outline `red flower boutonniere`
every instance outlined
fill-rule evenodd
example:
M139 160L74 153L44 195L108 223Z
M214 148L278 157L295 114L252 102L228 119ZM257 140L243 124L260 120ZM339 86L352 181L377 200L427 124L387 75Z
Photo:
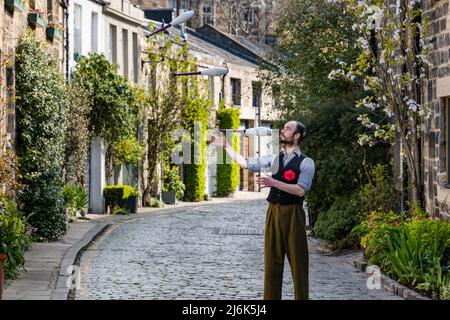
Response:
M287 170L283 172L283 179L289 182L294 180L296 177L296 173L294 171L290 170Z

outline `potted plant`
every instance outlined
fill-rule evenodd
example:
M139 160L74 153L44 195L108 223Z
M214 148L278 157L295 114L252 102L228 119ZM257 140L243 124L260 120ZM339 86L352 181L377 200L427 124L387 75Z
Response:
M39 25L44 28L45 28L46 24L44 18L43 19L44 12L38 9L34 9L33 12L28 13L28 21L30 25L31 26L35 28L38 24Z
M127 206L130 213L137 213L138 207L138 200L140 195L139 191L137 187L133 187L130 195L127 200Z
M14 8L15 8L19 9L18 10L23 12L25 8L25 1L21 0L5 0L5 4L7 8L11 9L13 12Z
M162 190L162 199L164 203L169 204L177 204L177 200L183 197L185 187L181 179L179 172L179 167L174 165L166 164L168 165L164 165L164 184Z
M64 28L61 23L49 22L47 25L46 32L47 36L52 39L62 38L63 32L64 32Z

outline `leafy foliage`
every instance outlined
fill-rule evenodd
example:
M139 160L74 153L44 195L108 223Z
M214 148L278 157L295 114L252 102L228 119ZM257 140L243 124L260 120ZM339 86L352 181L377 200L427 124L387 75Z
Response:
M369 214L368 218L354 228L353 233L359 237L369 264L376 264L380 266L383 272L396 279L400 282L415 289L419 289L435 298L446 298L446 292L450 277L450 224L445 221L430 220L425 212L416 208L410 212L404 212L397 214L393 212L373 211Z
M45 239L55 239L62 235L66 232L66 221L63 208L62 189L62 183L64 158L67 111L67 91L63 77L58 68L55 61L46 52L45 43L37 40L32 31L27 31L21 38L17 49L16 64L17 124L17 151L20 157L20 171L22 175L24 190L20 197L25 209L26 214L30 216L29 222L37 229L37 234Z
M88 196L86 191L82 185L78 184L72 185L74 184L68 184L64 186L63 193L64 203L65 207L69 214L72 221L76 217L78 213L83 214L81 211L86 208L87 208L88 204Z
M196 79L189 82L189 91L186 97L186 107L182 116L182 124L184 128L188 130L190 138L192 159L189 163L183 163L183 178L185 187L184 198L185 201L203 201L206 184L206 179L205 175L206 165L205 153L206 149L206 134L208 118L210 113L211 103L204 93L206 90L206 84Z
M346 83L353 80L362 82L367 95L356 103L367 111L359 119L367 132L360 135L359 143L372 145L377 142L393 140L396 132L401 140L408 176L408 185L407 192L412 203L419 202L422 186L420 182L421 176L421 161L420 140L427 128L428 117L430 113L429 106L421 101L422 81L426 76L427 71L434 66L428 60L432 45L428 38L429 26L427 15L423 14L421 1L400 0L395 5L389 1L370 0L366 1L338 0L332 2L341 3L345 14L351 15L355 22L353 29L358 38L356 45L359 49L358 57L349 64L344 60L340 67L329 73L330 79L342 79ZM382 123L368 119L368 115L375 112L381 113L391 121Z
M334 202L352 195L359 195L359 190L363 184L367 182L372 164L378 163L387 164L387 147L380 144L371 148L358 146L355 142L358 133L361 128L356 121L359 112L347 101L337 101L332 103L323 103L315 106L311 106L308 113L300 111L294 114L291 118L300 118L308 129L309 135L301 146L302 151L315 161L316 171L312 189L307 194L308 206L312 215L313 224L317 219L318 215L328 210ZM358 205L352 214L357 215L359 210ZM382 193L387 196L391 188ZM358 181L355 177L360 177Z
M134 136L131 136L122 140L115 144L113 154L115 164L137 165L139 161L143 159L144 153L144 148Z
M164 168L164 177L163 175L164 180L164 184L162 190L166 192L173 191L175 191L177 199L181 199L183 196L186 189L185 185L180 177L179 166L171 164L172 163L165 163Z
M2 197L0 197L0 253L6 254L7 258L4 266L6 278L12 279L16 278L19 270L23 267L25 262L24 255L25 250L29 247L30 239L29 229L27 224L27 220L22 212L18 210L15 202Z
M266 86L279 88L282 99L281 108L286 111L296 109L300 106L316 105L318 101L325 101L331 98L339 98L351 95L360 88L360 84L340 83L328 80L328 75L330 71L338 67L340 61L353 61L359 51L353 46L357 38L351 27L354 21L350 15L343 14L340 7L325 0L293 0L282 14L283 17L277 26L277 32L280 42L270 56L271 63L264 65L261 71Z
M444 256L450 247L450 238L448 238L450 227L450 223L428 220L433 222L425 224L421 223L413 234L411 227L417 227L414 222L407 223L392 232L389 233L387 237L388 249L386 253L387 259L387 273L392 275L402 283L410 285L418 289L423 290L428 293L434 298L441 296L450 280L450 268L448 256ZM424 231L432 235L432 242L427 244L422 241L422 235ZM442 229L447 237L442 242Z
M338 198L327 211L320 214L315 225L315 232L317 236L327 241L333 249L340 249L357 246L357 239L351 231L357 222L357 218L355 214L355 206L351 204L356 200L345 198Z
M82 87L88 98L90 112L88 129L92 136L99 136L104 138L106 142L106 173L107 185L111 180L114 149L126 145L123 141L129 141L130 137L134 135L137 125L137 118L139 109L134 92L126 78L119 75L117 71L118 65L113 65L106 59L104 55L90 53L88 56L80 60L74 73L74 81Z
M366 129L357 121L362 111L356 108L354 101L363 96L363 82L358 80L341 82L329 80L328 76L331 71L340 67L342 63L348 64L354 61L361 50L355 46L358 37L352 28L356 18L342 12L342 8L333 2L325 0L292 0L285 11L277 29L280 42L271 55L271 63L263 65L260 72L264 85L280 95L280 103L276 106L281 115L273 127L280 127L289 120L299 120L307 127L309 135L302 143L301 150L315 161L316 171L312 188L306 196L314 227L320 216L319 233L327 238L330 244L337 248L354 245L354 238L349 232L359 221L358 213L361 207L358 200L360 184L367 182L355 179L363 168L363 163L369 167L377 163L386 164L388 159L387 146L378 145L373 148L361 147L356 144L358 135ZM371 117L380 123L387 120L375 112Z
M103 195L105 199L106 210L108 211L108 207L111 211L113 214L116 207L121 208L125 207L125 202L130 196L135 195L135 191L132 186L126 185L117 185L113 186L106 186L103 190Z
M219 161L217 165L217 196L230 195L235 191L239 184L240 176L239 165L231 160L228 155L224 152L222 161ZM219 122L219 129L238 129L240 122L240 113L239 109L231 107L227 108L222 103L217 112L217 118ZM228 139L233 141L228 141L235 151L239 152L239 135L235 133L226 136Z
M186 91L181 78L172 76L172 72L185 72L189 70L192 62L188 57L187 44L176 48L172 42L165 38L164 43L159 43L154 37L148 40L145 56L149 63L149 72L152 79L152 84L149 88L148 93L142 98L143 104L141 121L139 125L141 134L140 138L145 150L145 156L141 164L143 178L142 183L144 205L151 205L152 197L156 197L159 192L159 183L158 166L170 164L170 156L176 142L173 136L175 130L181 128L181 116L186 108Z
M67 132L65 140L65 161L64 165L65 169L65 183L76 183L84 184L84 173L87 155L89 148L90 139L89 126L89 119L91 110L91 106L89 103L89 99L80 82L75 81L70 84L69 91L68 117L67 122Z

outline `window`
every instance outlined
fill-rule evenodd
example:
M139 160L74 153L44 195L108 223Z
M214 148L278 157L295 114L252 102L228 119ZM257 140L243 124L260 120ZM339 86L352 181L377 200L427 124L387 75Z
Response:
M129 77L129 65L128 60L129 62L128 47L128 30L124 29L122 29L122 66L123 74L125 77Z
M230 81L231 87L231 100L234 105L239 106L241 105L241 80L239 79L233 79L233 77Z
M208 99L212 101L214 100L214 77L208 77Z
M276 108L280 106L281 102L280 92L280 88L277 86L272 86L272 108Z
M117 63L117 27L113 25L110 25L109 32L109 40L110 62L113 63Z
M180 9L183 11L190 10L189 0L179 0L180 2Z
M78 53L81 54L82 52L82 7L78 5L75 5L74 8L74 53Z
M213 9L212 5L203 5L203 24L215 25L214 24L214 16Z
M169 9L173 9L176 8L176 2L178 1L174 0L169 0L168 3L168 7Z
M252 82L252 106L256 108L260 108L261 107L261 103L262 87L260 82Z
M137 32L132 34L133 50L133 71L132 69L133 75L133 80L136 84L139 80L139 48Z
M91 52L97 53L98 51L98 13L94 12L92 12L91 17Z
M252 7L248 7L244 15L244 24L251 25L255 24L256 16L257 12L257 8Z

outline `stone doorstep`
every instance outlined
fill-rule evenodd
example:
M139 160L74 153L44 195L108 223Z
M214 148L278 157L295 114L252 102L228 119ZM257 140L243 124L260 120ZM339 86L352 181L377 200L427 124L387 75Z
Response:
M399 296L407 300L433 300L428 297L424 296L417 292L405 286L400 284L396 281L381 273L380 278L382 287L387 291L391 293ZM366 261L362 260L352 260L352 264L358 271L367 273L368 275L367 269L368 265ZM372 266L379 268L376 264Z

